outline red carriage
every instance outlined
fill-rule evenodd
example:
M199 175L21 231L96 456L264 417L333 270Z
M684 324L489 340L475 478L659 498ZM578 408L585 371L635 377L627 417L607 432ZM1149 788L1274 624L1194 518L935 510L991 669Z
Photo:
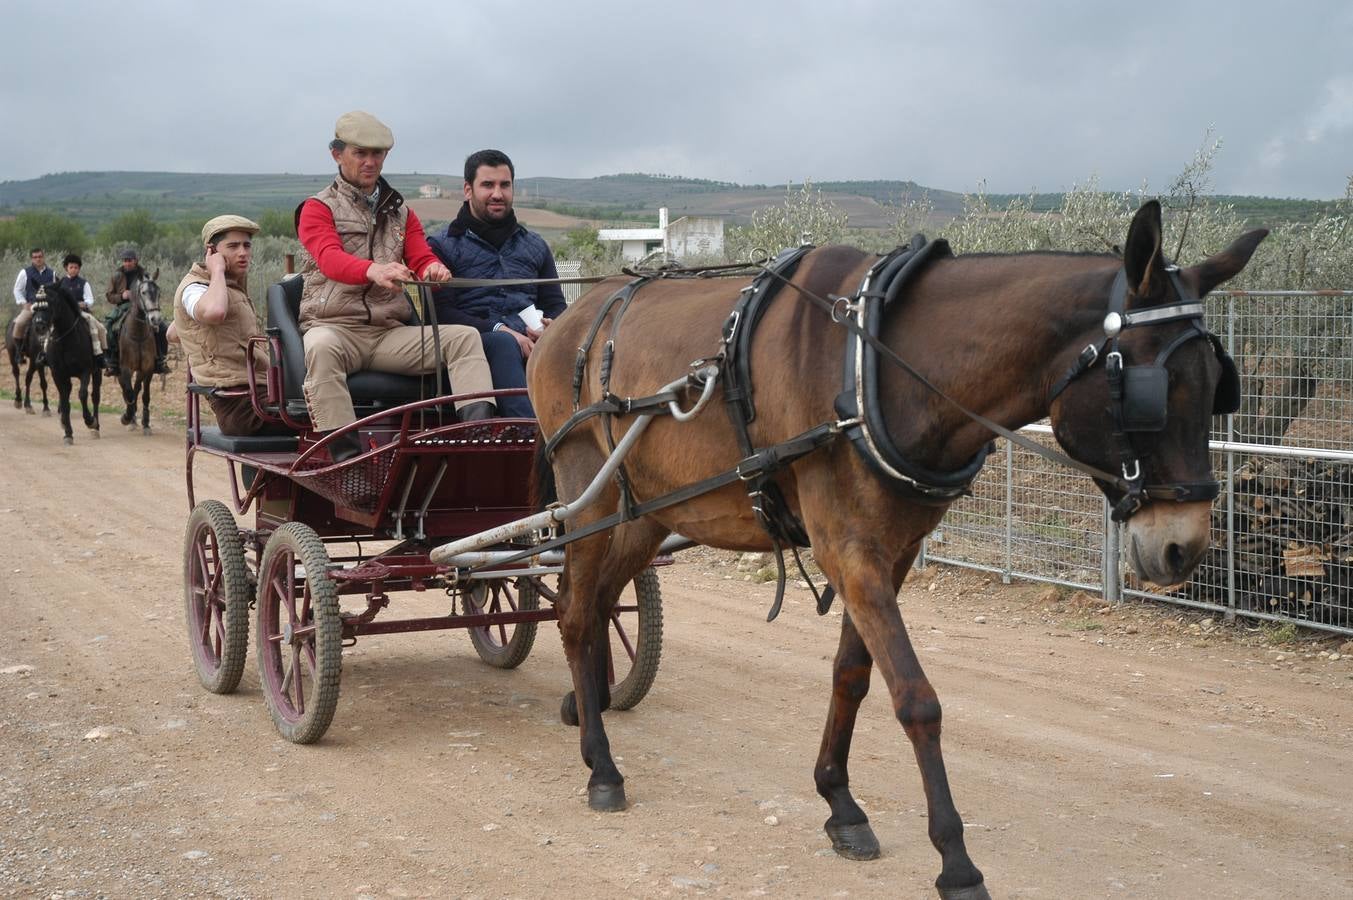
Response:
M301 392L305 361L297 319L301 279L291 277L268 291L268 334L254 339L266 344L272 361L264 383L249 397L258 413L295 431L281 436L231 436L201 422L200 399L215 390L189 382L186 473L189 514L184 549L185 613L193 662L202 685L216 694L235 691L243 672L250 638L249 610L255 607L254 642L263 693L278 730L293 743L313 743L325 733L337 708L343 647L366 635L465 628L479 657L492 666L514 668L527 659L539 622L555 620L556 577L562 568L562 551L530 555L534 535L521 534L476 553L473 565L436 565L428 558L431 547L525 519L533 512L528 489L537 434L535 420L506 418L460 423L453 410L454 396L439 395L439 381L373 372L354 373L348 383L360 420L323 439L310 428ZM659 582L652 565L641 572L611 619L613 708L631 708L645 696L655 678L661 653L662 615ZM196 501L194 463L198 452L222 459L228 467L233 508L216 499ZM382 617L396 593L444 592L445 613L395 619ZM356 433L364 452L339 464L331 461L328 446L342 433ZM252 521L236 522L252 510Z

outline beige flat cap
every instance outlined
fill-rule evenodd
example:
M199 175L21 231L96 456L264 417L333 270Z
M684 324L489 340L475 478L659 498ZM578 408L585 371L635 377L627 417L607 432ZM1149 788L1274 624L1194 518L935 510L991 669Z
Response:
M394 141L392 133L388 127L371 114L359 110L346 113L338 118L335 128L335 138L349 145L376 150L388 150L393 147Z
M218 234L229 231L243 231L249 234L257 234L260 230L260 226L248 219L237 215L222 215L213 218L206 222L202 228L201 235L204 244L209 243L212 237Z

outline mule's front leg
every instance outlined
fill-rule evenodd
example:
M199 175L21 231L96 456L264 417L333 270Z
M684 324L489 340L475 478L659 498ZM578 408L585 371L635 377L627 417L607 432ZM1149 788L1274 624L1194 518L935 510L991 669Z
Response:
M136 395L133 389L131 373L125 368L117 375L126 408L120 419L120 423L125 426L134 426L135 414Z
M833 691L827 721L814 774L817 791L829 804L832 813L824 826L835 851L846 859L869 860L879 857L879 845L866 816L849 791L848 760L857 713L869 689L872 659L848 614L843 617L841 637L833 669Z
M935 884L944 900L989 900L981 872L973 865L965 846L962 820L952 800L940 744L942 712L938 697L919 664L898 609L895 590L882 572L877 579L870 579L867 571L857 570L848 578L848 586L844 595L861 637L877 662L890 691L894 711L913 746L926 794L930 840L942 856L942 871Z
M141 392L142 414L141 421L143 434L148 435L151 433L150 419L150 409L151 389L153 380L152 376L147 374L144 377L140 387Z
M582 758L591 771L588 786L588 800L590 808L606 812L623 810L626 806L623 778L614 763L601 715L603 704L610 701L598 685L598 666L605 678L606 618L598 602L597 566L604 551L604 541L586 540L568 547L568 559L560 590L561 606L559 624L563 646L569 663L574 689L563 701L560 713L564 723L578 725Z

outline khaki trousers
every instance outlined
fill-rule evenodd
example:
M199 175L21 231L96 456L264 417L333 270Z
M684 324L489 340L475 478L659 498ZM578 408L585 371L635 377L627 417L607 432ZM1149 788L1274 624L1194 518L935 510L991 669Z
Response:
M329 431L355 421L356 417L346 381L348 373L369 370L398 374L418 375L431 373L435 366L432 328L404 327L314 325L303 334L306 369L303 391L313 425L318 431ZM454 393L469 393L493 390L493 384L478 330L468 326L441 326L439 330L443 357ZM491 397L457 403L458 408L474 402L493 401Z
M21 344L25 338L29 322L33 315L33 308L31 303L24 303L14 320L14 335L16 342Z
M93 344L93 352L96 356L103 353L108 344L106 327L88 312L82 313L88 324Z

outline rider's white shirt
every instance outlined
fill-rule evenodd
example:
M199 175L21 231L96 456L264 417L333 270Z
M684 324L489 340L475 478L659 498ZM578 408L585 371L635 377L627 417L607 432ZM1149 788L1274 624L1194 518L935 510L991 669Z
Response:
M197 321L195 313L195 307L202 296L206 293L208 286L203 284L191 284L184 288L182 296L182 302L184 309L187 314L193 321Z

